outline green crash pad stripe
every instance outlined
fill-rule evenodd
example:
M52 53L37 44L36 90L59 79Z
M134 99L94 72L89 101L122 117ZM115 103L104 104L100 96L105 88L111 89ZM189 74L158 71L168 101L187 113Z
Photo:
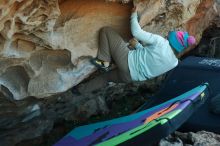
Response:
M133 138L133 137L137 137L136 136L141 134L149 130L159 124L163 125L164 124L168 122L167 118L168 119L172 119L173 118L181 112L183 110L178 110L180 109L173 111L163 116L158 119L137 127L120 135L106 141L98 144L95 146L112 146L117 145L123 142Z

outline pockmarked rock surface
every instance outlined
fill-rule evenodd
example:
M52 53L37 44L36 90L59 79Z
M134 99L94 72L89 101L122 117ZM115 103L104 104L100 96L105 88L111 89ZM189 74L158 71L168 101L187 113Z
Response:
M77 85L92 74L97 69L89 62L90 58L96 55L98 47L98 32L101 27L106 26L111 26L121 33L122 36L127 40L131 38L129 21L132 5L137 6L140 24L144 30L159 34L166 36L169 30L176 29L181 29L189 31L193 36L194 34L199 42L203 30L219 17L219 8L220 2L216 0L132 0L47 0L1 0L0 3L0 103L0 146L9 146L25 140L34 138L50 132L56 122L64 120L69 121L87 119L91 116L103 111L107 112L106 99L102 96L86 95L79 98L68 91L72 87ZM36 130L33 135L33 128Z

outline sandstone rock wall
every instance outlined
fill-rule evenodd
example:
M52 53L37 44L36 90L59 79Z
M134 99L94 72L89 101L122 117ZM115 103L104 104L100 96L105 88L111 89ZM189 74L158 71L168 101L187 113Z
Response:
M114 27L122 32L125 32L124 36L126 36L129 29L129 18L130 6L117 3L108 3L101 0L85 1L60 1L60 5L58 5L58 1L28 0L15 1L1 1L0 30L1 34L0 53L0 57L1 61L0 66L0 78L1 92L7 97L17 100L23 99L29 96L33 96L42 98L48 96L58 93L63 92L76 85L89 75L95 70L95 67L88 62L89 56L96 56L98 31L103 26L109 25Z
M165 37L169 31L172 30L187 30L191 35L195 35L198 41L200 40L203 30L209 26L212 21L218 14L219 10L216 6L218 5L215 1L211 0L202 0L204 1L192 0L188 1L188 0L181 1L171 0L167 1L161 0L154 1L156 0L148 0L144 1L137 1L136 4L139 10L140 20L140 25L146 30L150 31L154 33L161 34Z

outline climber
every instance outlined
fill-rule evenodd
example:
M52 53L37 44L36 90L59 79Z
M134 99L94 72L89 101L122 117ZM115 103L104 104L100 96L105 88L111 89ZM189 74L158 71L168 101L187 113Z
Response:
M186 32L180 31L173 31L169 32L168 36L168 40L158 35L147 32L142 30L138 22L138 17L136 7L132 8L131 21L131 32L134 38L129 41L130 45L129 46L135 49L130 50L127 44L118 33L109 27L104 27L100 30L99 39L99 47L97 57L92 59L92 63L100 69L105 71L105 74L100 75L84 84L80 85L77 89L78 89L80 93L85 92L90 92L99 89L104 86L110 82L121 83L119 82L128 83L134 81L144 81L158 76L172 69L177 66L179 57L186 49L195 44L195 38L191 36ZM113 61L117 67L113 70L109 70L110 66Z

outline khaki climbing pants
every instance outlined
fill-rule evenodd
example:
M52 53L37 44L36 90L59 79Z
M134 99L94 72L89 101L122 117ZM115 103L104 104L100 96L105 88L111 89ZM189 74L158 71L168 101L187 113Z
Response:
M99 89L104 86L108 85L108 82L123 83L128 83L132 81L131 79L130 72L128 66L128 56L129 48L128 48L126 43L118 33L113 29L109 27L104 27L100 30L99 35L99 47L97 55L97 58L104 61L111 62L113 61L116 65L117 66L115 69L108 72L102 74L98 76L84 84L80 85L78 89L81 93L86 92L91 92L95 90Z

